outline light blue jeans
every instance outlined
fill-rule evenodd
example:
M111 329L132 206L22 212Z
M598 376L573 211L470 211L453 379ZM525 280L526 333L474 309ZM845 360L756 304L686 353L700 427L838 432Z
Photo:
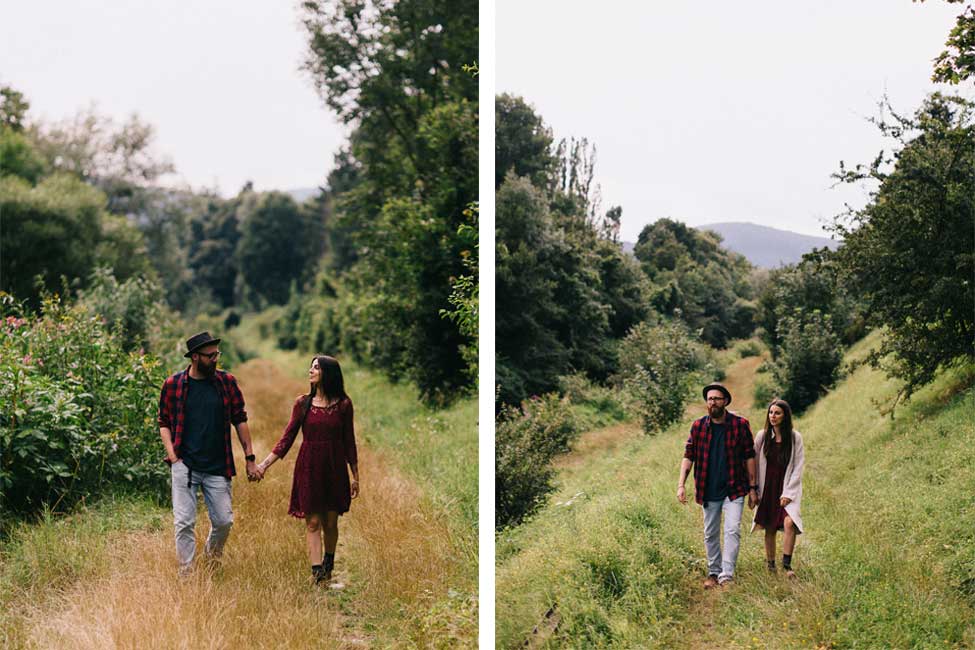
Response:
M186 574L192 566L196 548L194 529L196 521L198 490L202 489L203 495L211 525L204 551L208 557L219 557L226 541L233 523L233 515L231 501L231 481L224 477L195 472L190 475L190 471L181 460L171 465L171 478L176 550L180 574Z
M704 524L704 538L708 564L708 575L717 575L719 580L733 578L740 546L740 529L745 497L740 497L734 500L725 498L723 502L713 502L705 501L703 506ZM723 552L720 543L721 521L722 512L724 516L724 547Z

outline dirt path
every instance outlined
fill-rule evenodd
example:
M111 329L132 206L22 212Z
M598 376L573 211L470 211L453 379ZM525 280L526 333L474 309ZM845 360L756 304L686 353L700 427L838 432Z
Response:
M110 573L71 587L30 614L31 636L40 648L355 648L372 646L375 616L399 617L414 643L423 646L443 631L403 616L403 612L423 612L447 591L454 569L451 559L457 556L445 521L425 505L420 491L379 453L360 444L359 459L363 490L349 514L341 518L335 577L340 589L321 589L310 584L303 523L286 515L297 446L270 470L262 483L247 483L239 445L234 446L239 475L233 482L235 523L220 567L199 566L193 577L177 581L172 525L168 519L162 529L123 536L113 546ZM235 369L246 400L256 453L260 459L274 446L289 416L295 397L308 388L269 361L253 360ZM198 551L209 527L204 508L200 508L197 529Z

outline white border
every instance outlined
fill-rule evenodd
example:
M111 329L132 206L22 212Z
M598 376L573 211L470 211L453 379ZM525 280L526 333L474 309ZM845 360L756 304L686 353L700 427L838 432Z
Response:
M495 463L494 426L495 342L495 303L494 299L495 277L495 202L494 183L495 115L494 108L495 86L495 0L480 0L479 7L479 296L479 421L479 547L478 556L479 578L479 648L494 648L495 636L495 540L494 533L495 493L494 474Z

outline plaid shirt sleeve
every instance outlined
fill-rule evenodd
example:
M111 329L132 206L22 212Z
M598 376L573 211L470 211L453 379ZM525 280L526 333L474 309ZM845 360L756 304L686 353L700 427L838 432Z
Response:
M172 408L175 397L176 387L176 383L171 376L165 380L162 387L159 401L158 416L158 424L160 428L167 428L173 431L173 415Z
M243 396L239 388L235 377L227 372L225 384L229 397L230 409L230 424L237 425L248 420Z

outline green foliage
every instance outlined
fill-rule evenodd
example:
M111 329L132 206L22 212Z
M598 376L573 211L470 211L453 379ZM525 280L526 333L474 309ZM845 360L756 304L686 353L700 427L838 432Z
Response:
M700 384L710 365L703 348L683 323L675 319L657 323L643 322L634 327L620 343L620 369L614 381L626 393L630 409L639 416L644 433L655 433L675 422L681 417L693 387Z
M257 299L273 304L284 304L288 299L290 284L294 281L302 283L311 277L322 250L324 232L320 223L316 222L314 215L298 206L289 195L278 192L261 194L252 209L245 212L240 227L241 234L237 250L241 277ZM219 260L210 260L218 264L210 267L219 270Z
M3 295L0 331L0 402L5 406L0 416L0 499L5 510L21 515L36 513L45 507L67 509L82 500L113 492L146 491L163 496L169 475L160 459L156 418L157 391L166 375L157 359L140 353L124 351L121 343L108 331L101 319L80 306L68 306L56 297L46 297L38 314L22 311L9 295Z
M467 338L461 349L462 356L467 366L466 372L472 383L476 385L478 376L478 326L479 304L478 265L479 264L478 205L473 203L465 213L471 220L472 224L464 224L459 227L457 234L467 240L468 248L460 252L467 272L455 280L449 300L454 310L441 310L441 316L448 318L457 325L461 334Z
M10 86L6 85L0 86L0 131L6 131L19 132L23 131L25 124L26 114L29 109L29 103L21 92Z
M613 422L621 422L627 418L626 405L619 392L614 388L594 383L582 372L564 376L559 379L559 387L561 392L574 406L579 407L583 414L583 428L590 429L608 425Z
M152 331L165 317L161 304L162 290L159 285L143 277L132 278L120 283L108 268L97 268L92 274L89 281L89 288L80 293L80 302L88 307L92 313L100 315L110 331L115 333L124 351L149 350L152 346Z
M634 252L644 271L654 284L652 303L660 314L670 314L679 308L682 318L692 330L700 331L702 340L715 347L722 348L732 339L749 337L754 327L754 307L751 302L753 291L750 281L751 266L744 257L721 248L719 235L710 231L702 232L670 219L660 219L641 230Z
M801 412L811 405L831 388L838 378L843 355L843 347L838 336L833 329L831 315L823 315L820 311L804 312L797 310L793 315L784 317L779 324L781 344L772 367L771 382L760 383L755 395L757 403L769 403L773 397L779 397L787 401L795 412Z
M11 129L0 128L0 177L11 176L22 178L32 185L37 183L48 171L47 163L32 145L28 137L22 133Z
M836 255L841 277L860 302L870 326L886 327L888 333L879 349L870 356L870 361L905 382L898 399L931 380L939 368L970 358L975 334L975 232L972 227L975 202L975 128L972 101L936 93L929 96L912 117L901 116L890 110L890 116L872 120L883 135L895 140L895 150L888 157L882 153L869 165L846 169L842 163L836 176L841 182L858 183L869 179L878 183L867 206L836 219L835 228L843 236L844 244Z
M302 3L303 21L309 35L310 53L304 64L325 102L353 127L348 149L341 152L321 203L328 212L329 267L358 299L335 305L347 311L336 320L351 322L354 329L342 332L341 338L354 344L344 349L391 376L414 381L427 401L444 402L469 385L472 335L461 331L462 321L440 317L443 310L452 311L451 296L458 278L471 277L464 257L470 255L469 237L461 228L477 192L477 83L462 64L475 59L477 43L477 4L469 1L407 0L391 4L342 0Z
M533 108L521 98L507 94L496 96L495 105L496 144L495 171L495 190L499 188L510 171L517 177L525 177L536 187L543 188L547 186L556 167L556 160L552 151L553 139L551 130Z
M849 345L857 341L866 333L865 316L855 297L840 278L839 271L834 255L824 250L807 254L800 263L771 270L758 291L756 320L760 327L760 336L775 354L781 342L778 322L797 311L804 312L816 310L830 314L834 330L839 334L844 344Z
M552 391L558 388L558 377L578 370L597 380L604 380L617 369L613 336L620 336L647 314L645 278L614 242L601 238L584 213L553 213L543 191L525 179L509 176L496 194L496 370L503 403L516 403L528 395ZM573 209L581 209L578 203L565 201Z
M22 179L11 177L0 178L0 213L4 214L0 226L0 289L36 304L35 276L39 276L48 287L59 286L62 274L68 278L87 278L96 264L95 250L101 238L105 199L101 192L70 176L60 174L45 178L34 187Z
M517 525L538 508L544 497L553 489L550 462L555 455L569 450L570 442L581 432L568 402L552 392L542 397L535 397L522 403L520 408L503 406L497 419L495 435L496 453L495 476L496 528Z
M953 27L945 44L946 48L935 60L935 65L931 81L958 84L971 78L975 73L975 8L969 4L957 17L955 26Z

